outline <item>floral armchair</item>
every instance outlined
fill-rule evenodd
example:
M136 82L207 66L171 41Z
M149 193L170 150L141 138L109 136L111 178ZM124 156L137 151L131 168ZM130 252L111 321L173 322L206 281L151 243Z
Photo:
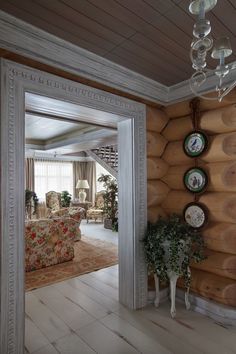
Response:
M55 192L56 191L51 191L47 193L46 194L46 206L48 209L48 214L49 218L59 217L63 216L67 216L72 218L77 221L80 222L84 213L84 209L79 207L72 207L62 208L61 205L61 193Z
M55 219L50 219L30 220L25 222L25 271L31 271L71 260L74 258L74 242L79 233L79 229L76 221L71 218L59 218Z
M88 224L89 220L94 219L96 223L97 218L98 219L100 219L102 223L103 222L104 214L103 208L104 206L104 201L103 194L104 196L104 191L99 191L101 192L96 193L95 200L95 205L88 209L86 214L87 222Z
M78 230L76 239L74 240L76 241L80 240L81 236L81 232L79 227L84 214L84 209L80 207L74 207L62 208L61 205L61 194L53 191L49 191L51 192L46 193L46 201L47 213L47 217L52 219L57 218L62 218L69 217L76 221Z

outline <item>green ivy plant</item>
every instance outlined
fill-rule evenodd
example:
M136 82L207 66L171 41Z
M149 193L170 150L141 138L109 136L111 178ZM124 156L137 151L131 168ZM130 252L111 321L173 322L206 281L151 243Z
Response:
M62 191L61 194L61 206L64 207L69 207L70 205L71 200L72 198L71 194L67 191Z
M165 281L168 280L168 271L172 271L184 278L185 286L189 287L191 281L191 277L188 270L191 261L200 262L206 258L204 254L204 242L200 233L194 229L179 216L174 214L166 218L161 218L154 224L149 223L144 240L144 249L149 271L157 274L161 281Z

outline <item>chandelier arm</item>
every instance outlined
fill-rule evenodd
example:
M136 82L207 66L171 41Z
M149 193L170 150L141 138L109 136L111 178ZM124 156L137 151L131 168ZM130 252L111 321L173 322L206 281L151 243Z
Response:
M222 97L218 95L214 97L209 97L199 93L195 91L195 90L191 84L190 82L190 88L193 94L196 96L205 100L214 101L218 100L220 102L223 98L225 96ZM236 83L235 81L235 85L236 87Z
M235 87L236 87L236 81L234 81L228 88L224 90L224 91L220 97L222 97L221 100Z

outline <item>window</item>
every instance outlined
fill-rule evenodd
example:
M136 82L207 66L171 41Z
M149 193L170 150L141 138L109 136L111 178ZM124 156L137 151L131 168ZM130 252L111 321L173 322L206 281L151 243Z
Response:
M97 181L98 179L101 175L101 174L110 175L110 173L98 163L96 161L96 192L100 192L100 191L104 190L103 183L104 182L99 182Z
M72 162L56 161L45 161L35 160L35 191L39 199L45 200L45 194L49 191L63 192L63 190L67 190L71 194L73 194L73 166Z

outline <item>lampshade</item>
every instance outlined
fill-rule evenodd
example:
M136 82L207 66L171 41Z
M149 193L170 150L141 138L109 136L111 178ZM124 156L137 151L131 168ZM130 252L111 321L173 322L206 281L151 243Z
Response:
M78 180L76 186L77 189L88 189L90 188L87 180Z

